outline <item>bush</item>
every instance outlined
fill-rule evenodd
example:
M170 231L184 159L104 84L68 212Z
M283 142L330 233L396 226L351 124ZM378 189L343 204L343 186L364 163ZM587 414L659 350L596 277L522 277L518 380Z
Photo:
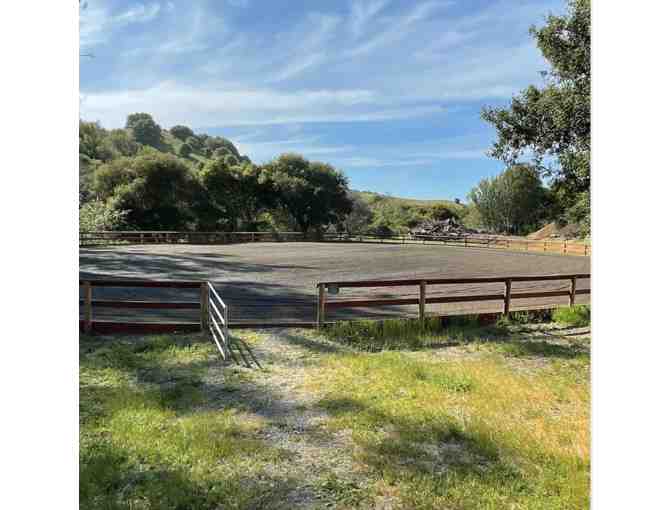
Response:
M125 219L128 211L119 211L109 204L100 200L94 200L83 205L79 211L79 228L80 232L97 231L122 230L126 225Z
M187 143L183 143L180 147L178 152L179 156L184 158L188 158L191 153L193 152L193 148Z
M552 317L553 321L561 323L569 326L578 327L590 326L590 306L584 305L576 305L572 307L565 307L554 310Z
M181 140L184 141L189 137L193 137L194 133L189 127L181 125L171 127L169 131L172 135Z

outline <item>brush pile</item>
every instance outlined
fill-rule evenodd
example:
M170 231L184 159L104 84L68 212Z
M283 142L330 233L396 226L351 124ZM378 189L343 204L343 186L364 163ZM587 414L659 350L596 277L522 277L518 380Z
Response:
M410 231L413 236L432 237L453 237L460 238L466 235L479 233L478 231L464 227L455 218L449 218L445 220L431 220L423 222L415 228Z

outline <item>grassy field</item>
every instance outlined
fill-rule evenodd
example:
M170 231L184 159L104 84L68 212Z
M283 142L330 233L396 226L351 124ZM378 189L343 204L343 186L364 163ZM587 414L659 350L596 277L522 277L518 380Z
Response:
M320 334L306 330L247 332L238 336L252 347L264 368L256 371L223 365L210 341L199 336L82 337L80 343L80 504L82 508L295 508L579 509L588 507L590 458L589 417L589 337L584 329L556 324L502 324L485 328L472 324L424 333L389 325L386 333L397 339L391 344L376 342L376 328L364 325L355 330L337 329Z

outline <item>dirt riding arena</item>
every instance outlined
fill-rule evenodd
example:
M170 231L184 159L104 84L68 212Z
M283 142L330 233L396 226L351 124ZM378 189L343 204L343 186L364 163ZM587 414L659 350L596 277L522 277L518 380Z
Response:
M590 273L590 257L517 252L483 248L464 248L452 246L361 243L259 242L255 243L220 245L140 245L80 249L80 279L121 278L162 280L210 280L229 306L231 322L293 322L314 321L316 314L316 283L320 281L372 280L432 277L459 277ZM134 299L155 298L170 300L198 300L198 293L191 290L157 289L96 288L94 299ZM134 311L100 309L95 312L99 320L130 316L137 320L194 320L194 310L142 311L142 318ZM355 317L413 316L417 314L417 306L388 306L368 309L339 309L329 313L327 320ZM334 299L397 297L417 297L417 287L389 287L369 289L343 289ZM503 305L501 301L427 305L427 313L447 314L501 311ZM427 296L465 295L503 292L502 284L428 286ZM569 282L550 282L513 283L513 292L567 290ZM544 307L555 303L566 304L566 297L513 300L512 310ZM577 303L589 303L589 295L577 295ZM577 288L587 288L590 284L588 280L579 280Z

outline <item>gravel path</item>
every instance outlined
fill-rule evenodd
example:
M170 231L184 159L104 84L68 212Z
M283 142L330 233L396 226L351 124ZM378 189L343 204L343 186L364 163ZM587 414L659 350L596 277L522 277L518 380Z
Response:
M277 508L290 509L352 508L350 503L338 500L339 494L356 494L377 484L353 459L356 448L347 430L335 433L324 427L328 416L317 404L321 395L305 391L305 383L321 357L328 353L349 352L348 348L307 331L278 328L261 333L247 332L239 336L249 344L262 366L262 370L230 367L224 371L219 358L210 365L204 380L209 395L208 408L237 409L243 419L265 420L258 438L289 453L283 460L266 466L264 474L270 479L284 481L291 489ZM570 328L551 323L513 327L512 331L526 344L553 344L560 350L548 359L538 353L506 358L506 363L517 371L530 372L546 367L565 350L573 349L589 353L590 328ZM469 344L411 352L405 350L405 355L421 360L440 363L445 361L488 356L488 352ZM380 509L399 508L394 495L378 493L375 501L366 503L364 507ZM432 452L438 469L446 457L445 452ZM465 454L459 450L462 446L448 443L445 448L455 448L448 457ZM230 383L233 373L238 377L235 384ZM428 448L433 445L418 444Z
M332 434L323 427L328 415L316 406L318 396L302 391L308 371L323 353L340 351L346 348L325 340L309 338L293 330L277 329L264 334L254 334L252 349L262 366L262 370L234 369L243 375L234 392L227 382L231 372L222 370L221 362L209 369L204 381L206 388L213 388L210 401L220 408L235 408L252 419L263 418L267 423L259 437L270 445L290 453L285 460L267 467L268 478L291 480L293 489L285 499L282 508L293 509L311 509L324 508L331 496L324 482L336 480L338 484L354 491L371 483L352 460L353 443L347 433Z

